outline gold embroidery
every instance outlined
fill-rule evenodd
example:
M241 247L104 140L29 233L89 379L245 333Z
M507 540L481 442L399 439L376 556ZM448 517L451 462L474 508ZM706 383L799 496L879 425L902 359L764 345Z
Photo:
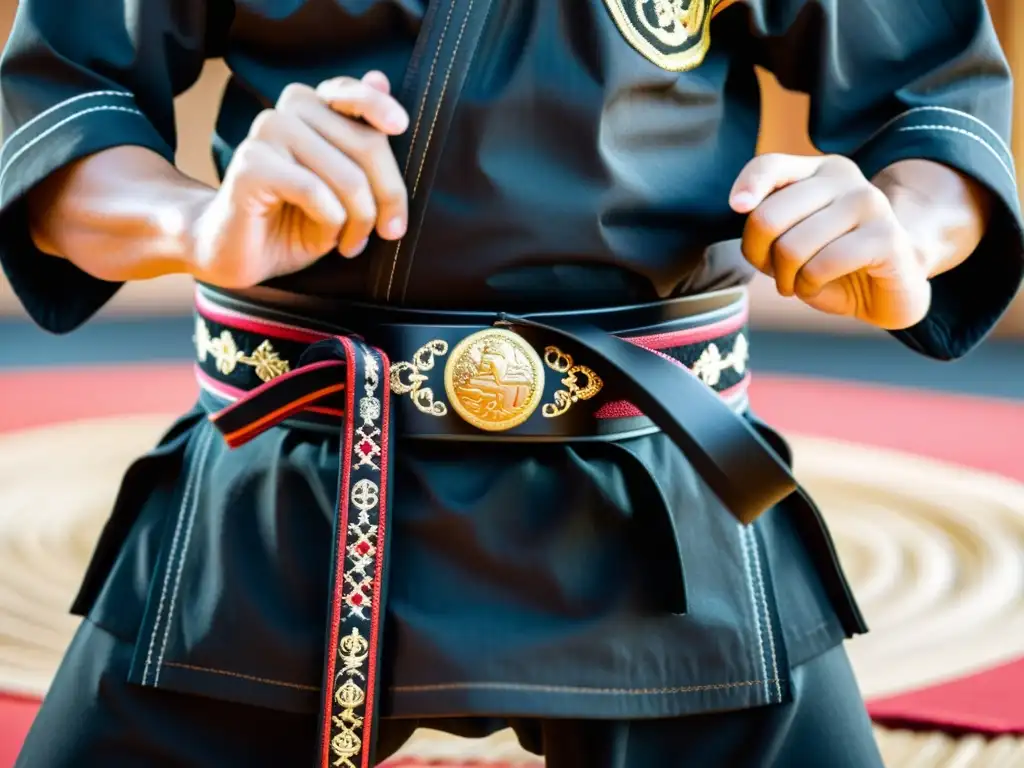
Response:
M358 629L353 628L351 633L341 638L338 645L338 655L342 665L335 678L335 702L341 709L340 715L332 715L333 725L337 730L330 740L331 750L338 759L332 764L341 768L358 768L350 759L360 753L362 746L361 731L364 719L356 713L357 709L365 703L366 697L365 692L356 680L366 680L361 668L368 658L369 643L360 633ZM337 685L338 681L344 677L344 683Z
M732 4L732 0L605 0L605 5L623 36L642 55L665 70L679 72L693 69L701 64L710 46L710 22L718 10Z
M716 343L711 343L705 348L692 368L693 373L710 388L716 386L720 381L722 373L731 368L741 375L745 372L749 358L749 344L745 335L741 333L737 335L731 351L723 355Z
M676 47L685 44L699 29L700 13L702 9L702 3L695 0L691 0L687 5L684 0L634 0L634 7L638 20L648 33L669 47ZM652 8L657 24L652 24L643 5L648 3L652 3Z
M530 344L519 334L503 328L489 328L472 334L461 341L453 350L445 369L445 385L451 407L469 424L486 431L504 431L524 423L537 408L543 396L544 386L544 368L540 357Z
M588 366L575 365L572 357L552 345L545 348L544 362L552 369L565 375L560 382L566 389L554 392L554 403L543 404L542 413L545 418L553 418L565 414L577 401L590 399L600 392L603 387L603 380ZM581 387L579 383L579 375L585 376L586 383Z
M252 367L257 377L265 383L291 370L289 362L281 358L268 340L264 340L249 356L240 351L230 331L224 329L218 337L213 337L203 318L196 317L194 341L199 362L205 362L208 356L214 359L217 371L224 375L229 375L241 364Z
M448 411L447 407L443 402L435 401L432 389L421 385L429 379L425 372L433 369L436 357L444 356L448 351L448 343L442 340L433 340L420 348L413 356L411 362L398 362L391 366L390 381L392 392L399 395L408 394L415 407L425 414L438 417L444 417ZM403 373L407 380L403 381Z

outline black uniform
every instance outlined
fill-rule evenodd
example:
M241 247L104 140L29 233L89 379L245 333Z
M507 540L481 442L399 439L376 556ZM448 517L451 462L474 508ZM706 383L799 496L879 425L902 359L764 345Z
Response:
M314 755L324 672L324 640L339 464L345 467L347 445L315 418L292 420L231 451L204 415L274 376L256 352L269 337L294 367L312 361L303 333L378 327L380 312L414 309L393 327L448 328L452 311L560 314L548 324L610 367L618 352L564 329L573 313L695 296L744 284L751 274L734 247L714 245L738 236L744 221L727 207L730 185L754 151L760 113L754 65L770 68L785 86L811 94L811 136L822 151L851 156L869 177L901 158L929 158L972 174L995 194L995 212L988 235L968 262L933 281L933 308L922 324L893 335L921 354L954 359L977 344L1012 300L1023 275L1021 220L1009 137L1011 80L982 0L875 2L868 0L326 0L22 1L0 73L6 138L0 161L0 258L12 284L36 322L57 333L77 328L119 288L36 251L27 234L24 193L75 157L129 143L174 157L173 97L194 83L205 58L223 56L232 70L212 148L222 171L259 110L273 105L285 85L381 69L396 85L413 123L394 143L410 192L410 231L400 243L376 241L355 261L332 257L250 292L201 291L196 338L204 400L130 470L75 607L85 622L18 765L55 767L102 755L102 765L302 765ZM723 487L670 428L672 414L594 439L586 424L516 440L434 425L418 405L403 411L390 446L390 571L379 695L381 755L423 718L450 730L479 734L509 722L555 766L651 766L684 754L694 765L797 764L795 755L819 755L812 764L871 766L879 760L839 642L865 629L814 505L795 493L748 526L738 525L728 491L746 482L734 473ZM746 377L742 328L733 325L716 340L718 378L700 376L784 459L786 446L734 396ZM706 362L707 337L669 351L694 371ZM412 360L405 337L395 343L365 335L398 362ZM610 324L602 310L585 316L615 332L656 323ZM643 387L619 377L608 386L642 398ZM259 332L231 317L259 315ZM382 359L360 368L369 384ZM222 331L241 351L225 353Z

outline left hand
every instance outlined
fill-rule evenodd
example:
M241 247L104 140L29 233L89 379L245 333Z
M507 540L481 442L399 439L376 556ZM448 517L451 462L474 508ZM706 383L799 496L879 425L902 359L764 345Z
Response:
M796 296L810 306L827 313L853 317L886 329L902 329L918 323L928 313L931 297L927 266L883 191L867 180L853 161L841 156L803 156L768 154L754 158L739 175L730 194L730 203L735 212L749 214L743 233L742 248L745 258L757 269L774 280L781 296Z

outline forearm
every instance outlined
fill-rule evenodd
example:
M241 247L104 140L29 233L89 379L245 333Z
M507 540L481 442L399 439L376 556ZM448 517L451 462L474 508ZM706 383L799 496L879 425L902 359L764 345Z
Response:
M50 177L31 192L28 199L31 231L34 242L43 252L69 260L85 272L100 279L116 282L148 279L170 274L191 272L192 225L198 214L214 196L214 190L182 174L159 155L144 148L124 145L84 158Z
M908 233L930 277L934 277L958 266L976 250L988 226L992 204L992 194L974 180L945 165L926 160L906 160L891 165L874 177L873 181L889 198L897 218Z

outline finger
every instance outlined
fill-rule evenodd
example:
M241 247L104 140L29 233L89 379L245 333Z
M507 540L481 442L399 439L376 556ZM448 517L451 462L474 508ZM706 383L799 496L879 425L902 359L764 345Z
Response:
M320 99L336 112L351 118L361 119L378 130L389 135L398 135L404 132L409 124L409 117L404 108L388 93L383 92L363 81L343 77L326 81L317 87L316 92Z
M321 103L303 105L298 111L298 116L334 148L358 165L368 181L376 209L376 217L366 234L376 228L382 238L391 240L400 238L405 234L408 217L408 197L404 179L393 151L384 135L371 127L341 118ZM356 216L350 211L350 226L356 223Z
M928 313L931 302L931 287L929 281L922 279L878 279L871 277L866 270L861 270L824 285L821 290L812 297L803 300L814 309L827 313L855 317L868 321L882 328L897 330L907 328L920 322Z
M840 198L796 224L775 241L771 248L771 266L778 293L783 296L794 296L797 273L822 250L857 227L861 220L861 215L857 207Z
M362 81L368 85L385 94L390 94L391 90L390 83L386 75L379 71L375 70L371 70L363 76Z
M368 131L373 130L340 118L318 102L308 102L300 107L294 107L291 114L277 112L263 124L256 128L257 135L269 142L285 147L296 162L312 171L327 184L346 209L346 222L338 244L340 253L347 257L353 257L361 253L378 219L377 204L368 178L359 163L331 143L302 117L306 114L321 111L338 127Z
M773 277L772 248L775 242L795 225L831 204L839 194L835 185L828 181L809 179L778 191L771 195L748 216L742 235L742 253L749 263L765 274Z
M801 297L802 301L813 309L827 314L843 316L851 316L856 313L857 302L855 284L848 280L839 280L825 285L812 296Z
M258 141L247 141L238 151L232 161L227 182L234 184L246 195L268 191L276 198L299 209L310 219L323 225L330 241L323 249L329 250L346 221L346 212L342 203L327 184L315 173L283 157L275 148Z
M798 271L794 283L794 294L806 301L812 299L823 291L829 285L847 276L879 265L888 257L892 249L890 240L886 237L881 226L868 225L859 227L836 239L823 248Z
M816 174L825 161L823 157L777 154L765 154L754 158L743 168L736 180L730 193L730 206L738 213L749 213L762 203L772 192L795 182L807 179Z

